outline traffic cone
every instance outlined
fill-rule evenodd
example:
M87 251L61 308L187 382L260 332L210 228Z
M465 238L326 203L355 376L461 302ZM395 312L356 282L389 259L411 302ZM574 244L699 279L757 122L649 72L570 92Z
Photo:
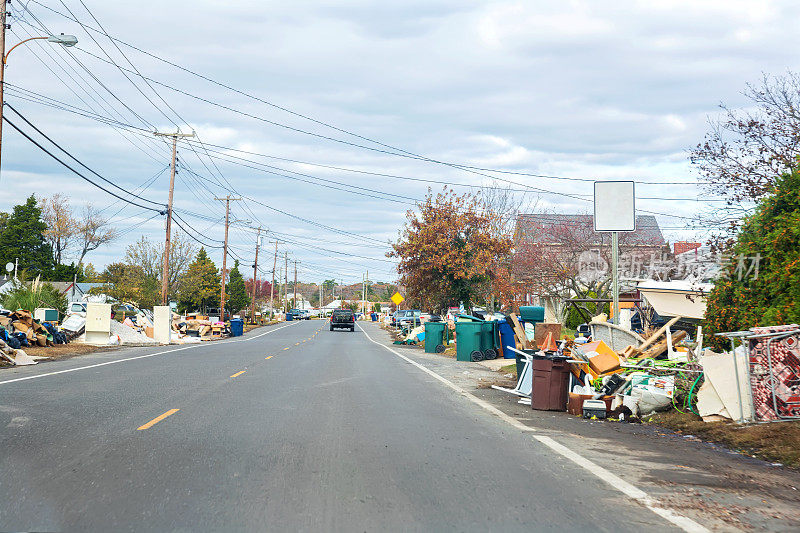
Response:
M544 342L540 346L540 350L547 352L554 352L558 350L558 347L553 336L553 332L548 332L547 337L546 335Z

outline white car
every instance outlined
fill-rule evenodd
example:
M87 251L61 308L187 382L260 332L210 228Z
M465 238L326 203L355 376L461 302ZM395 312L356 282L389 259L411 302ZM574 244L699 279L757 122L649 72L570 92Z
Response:
M67 310L67 315L72 314L78 314L84 317L86 316L87 306L86 302L79 302L71 302Z

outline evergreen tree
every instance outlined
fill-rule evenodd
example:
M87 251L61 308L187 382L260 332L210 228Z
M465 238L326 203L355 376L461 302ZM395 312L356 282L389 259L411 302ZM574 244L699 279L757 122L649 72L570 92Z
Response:
M75 280L79 283L86 281L83 270L74 263L68 264L56 264L49 276L49 281L64 282L71 282Z
M235 313L245 308L249 305L251 300L247 293L243 277L238 268L239 264L237 259L229 274L229 279L226 288L226 310L231 314Z
M203 311L209 306L217 305L219 301L221 279L217 268L208 256L204 248L201 248L186 272L179 295L179 305L182 310L199 310Z
M798 323L800 319L800 215L800 170L778 178L771 193L760 202L752 215L745 218L735 244L729 261L708 297L704 328L710 343L719 348L728 348L729 343L712 334L721 332L744 330L756 326L765 326Z
M27 270L31 277L41 275L45 277L50 274L54 265L52 249L45 239L46 224L41 220L41 211L34 195L31 195L24 204L17 205L6 221L0 237L0 264L12 263L19 259L19 270Z

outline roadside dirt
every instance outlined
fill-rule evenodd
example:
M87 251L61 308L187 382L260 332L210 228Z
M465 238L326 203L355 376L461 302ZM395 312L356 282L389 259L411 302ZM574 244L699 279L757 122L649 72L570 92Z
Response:
M757 424L742 426L729 422L718 422L706 423L698 416L691 413L680 413L675 410L654 415L648 422L674 430L682 434L695 436L703 440L720 444L741 453L773 463L778 463L791 468L800 469L800 421L777 422L768 424Z
M60 360L87 354L117 350L121 346L113 346L101 347L88 345L76 342L73 342L65 344L61 344L50 347L31 346L22 348L29 356L39 356L50 358L37 361L41 364L56 360ZM6 367L13 368L13 364L0 359L0 367Z

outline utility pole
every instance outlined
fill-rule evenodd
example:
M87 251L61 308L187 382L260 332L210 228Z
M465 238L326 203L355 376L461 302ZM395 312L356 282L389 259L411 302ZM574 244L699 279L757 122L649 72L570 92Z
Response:
M298 261L296 259L294 262L295 266L294 267L294 281L293 286L294 298L294 302L295 308L297 305L297 265Z
M323 306L323 284L321 283L319 287L319 306L321 310Z
M272 280L270 296L270 304L271 314L270 318L273 318L274 314L274 290L276 269L277 261L277 256L278 242L276 239L275 244L275 252L272 273Z
M281 301L282 303L282 297L283 289L282 285L281 280L283 276L283 268L279 268L278 271L277 281L278 283L278 295L279 305Z
M171 169L167 209L166 220L166 230L165 245L162 263L162 279L161 298L163 306L168 304L169 275L169 262L171 242L171 230L174 184L176 172L177 148L177 142L178 138L194 137L195 133L186 134L178 132L174 133L163 133L153 132L156 137L172 137L172 155L170 169ZM5 0L0 0L3 5L5 10Z
M284 280L284 301L287 300L288 292L288 250L285 254ZM287 306L285 310L288 311L288 302L285 302Z
M227 275L226 265L228 244L229 222L230 201L237 201L242 199L240 198L232 198L229 194L224 198L214 198L218 201L225 201L226 206L225 227L222 270L221 283L220 314L220 320L224 323L225 313L226 285L226 273Z
M6 55L5 50L5 38L7 26L7 4L6 0L0 0L0 155L2 152L2 118L4 103L4 81L5 59Z
M253 285L252 308L252 321L254 325L256 322L256 318L255 311L256 305L257 283L258 283L257 276L257 272L258 256L260 245L260 233L262 230L261 225L257 230L255 257L253 268L254 271L253 276Z

